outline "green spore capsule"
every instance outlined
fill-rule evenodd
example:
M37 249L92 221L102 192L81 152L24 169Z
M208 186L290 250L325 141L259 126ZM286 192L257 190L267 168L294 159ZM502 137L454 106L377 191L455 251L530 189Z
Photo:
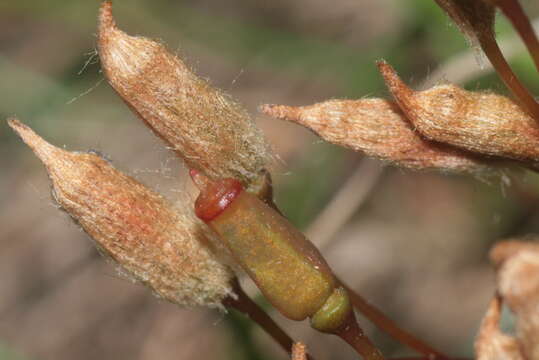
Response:
M293 320L303 320L320 312L335 291L337 281L325 260L313 244L286 219L256 196L243 190L241 183L232 179L226 179L219 182L212 182L196 171L192 171L191 176L201 191L195 205L196 214L211 227L228 248L237 262L255 282L270 303L285 316Z

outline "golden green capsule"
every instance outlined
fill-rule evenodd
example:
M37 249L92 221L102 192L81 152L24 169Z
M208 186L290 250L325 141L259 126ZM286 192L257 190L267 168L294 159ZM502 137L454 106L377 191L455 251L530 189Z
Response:
M308 239L275 210L254 195L243 190L239 182L229 178L219 183L210 183L196 172L192 172L193 178L201 189L201 194L197 200L196 207L196 214L211 227L228 248L237 262L254 281L269 301L284 315L293 320L302 320L315 314L319 311L334 292L336 285L335 277L320 253Z

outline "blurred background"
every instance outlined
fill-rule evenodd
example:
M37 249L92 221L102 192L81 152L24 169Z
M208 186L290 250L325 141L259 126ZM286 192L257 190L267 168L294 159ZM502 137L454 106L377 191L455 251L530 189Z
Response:
M506 92L497 78L466 45L465 40L431 0L334 0L329 4L322 0L153 0L116 1L114 10L119 26L131 34L140 34L163 40L205 78L229 92L248 108L264 131L277 156L274 172L277 202L287 216L316 242L339 275L403 326L452 356L473 356L473 338L494 288L494 277L487 258L488 250L497 239L539 232L539 177L525 172L512 173L511 185L460 176L399 170L323 142L302 127L258 115L257 106L264 103L305 105L332 98L356 98L387 95L373 61L383 58L393 64L405 80L416 86L445 79L473 88ZM236 313L225 314L201 309L181 309L156 299L146 289L119 277L114 266L101 259L90 240L52 203L45 169L6 125L4 118L15 115L52 143L73 150L96 149L112 159L116 166L173 199L180 198L184 180L182 164L133 116L103 79L95 51L96 17L99 1L5 0L0 2L0 253L0 359L239 359L286 359L285 355L254 325ZM317 359L354 359L354 354L336 338L317 335L305 324L293 324L272 311L273 316L297 339L304 341ZM539 93L539 79L528 56L519 47L507 22L499 17L497 32L512 53L511 64L533 92ZM413 355L363 320L364 327L387 356ZM531 18L539 17L539 4L522 0Z

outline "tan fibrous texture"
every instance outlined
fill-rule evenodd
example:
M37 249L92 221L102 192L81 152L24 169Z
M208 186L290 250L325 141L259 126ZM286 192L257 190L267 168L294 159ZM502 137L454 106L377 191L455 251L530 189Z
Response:
M525 359L539 359L539 244L536 236L533 243L513 240L500 243L491 251L491 259L497 267L497 282L498 292L505 302L516 316L516 336Z
M488 169L487 165L462 151L429 141L423 139L414 131L402 112L394 102L382 99L362 99L360 100L332 100L308 106L298 107L275 105L265 105L260 108L262 112L277 118L295 122L308 128L327 141L342 146L349 148L400 166L415 169L440 169L457 172L459 171L480 172Z
M483 319L477 336L475 342L476 360L523 360L524 358L520 350L518 341L514 338L503 333L500 329L501 307L502 303L500 298L496 296L491 302Z
M472 45L477 45L482 39L489 38L494 38L495 6L491 3L495 1L479 0L435 0L438 5L448 14L468 39Z
M148 286L159 296L176 304L189 306L200 305L221 308L221 301L232 292L230 282L232 275L228 268L219 262L207 247L207 238L201 225L191 214L175 208L162 197L135 180L115 169L110 163L93 153L68 152L46 142L25 125L12 118L9 124L45 165L52 183L53 195L58 205L74 219L96 243L99 249L119 264L133 277Z
M99 17L98 40L98 50L103 70L109 83L136 114L184 160L189 168L197 169L213 179L226 178L235 178L247 185L258 178L268 162L269 154L267 145L262 134L244 109L225 94L209 85L206 81L198 77L185 65L183 61L169 52L162 44L143 37L130 36L117 28L112 15L112 4L107 1L102 4Z
M539 129L534 119L509 98L489 92L471 92L450 84L437 86L424 91L414 91L405 84L390 65L382 61L378 65L387 86L395 99L410 121L422 135L431 140L449 144L476 153L534 163L539 161Z
M298 343L294 343L292 349L291 360L307 360L307 352L306 345L300 342L296 342Z

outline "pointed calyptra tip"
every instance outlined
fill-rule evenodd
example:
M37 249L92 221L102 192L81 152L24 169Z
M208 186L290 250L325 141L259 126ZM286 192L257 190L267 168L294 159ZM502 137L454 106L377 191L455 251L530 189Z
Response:
M160 48L160 44L141 37L130 36L124 32L117 28L112 11L112 2L106 1L101 4L98 19L98 40L97 45L103 70L115 89L121 92L123 88L133 86L130 81L135 78L138 74L146 69L148 63L154 58L156 50Z
M420 115L417 114L419 107L414 96L417 93L407 85L400 77L394 68L384 60L378 60L376 63L386 85L386 86L400 109L404 114L404 120L412 124L415 128L419 128L415 121ZM420 128L418 130L422 135L431 140L437 140L425 135Z
M295 107L281 105L269 104L264 104L259 107L259 111L265 114L278 119L296 122L300 122L301 120L300 111Z
M376 63L385 83L389 90L397 99L398 102L400 98L413 95L413 90L408 87L402 80L397 73L393 67L384 60L380 60L376 62Z
M107 30L111 30L116 28L116 24L112 12L112 1L104 1L100 7L98 21L98 26L100 34Z
M8 124L20 137L32 150L38 157L46 166L50 165L51 161L53 160L53 156L63 152L63 150L54 146L47 142L33 131L32 129L15 118L11 118L7 120Z
M385 77L386 74L391 73L395 73L395 71L393 67L383 59L381 59L376 61L376 64L381 74Z

